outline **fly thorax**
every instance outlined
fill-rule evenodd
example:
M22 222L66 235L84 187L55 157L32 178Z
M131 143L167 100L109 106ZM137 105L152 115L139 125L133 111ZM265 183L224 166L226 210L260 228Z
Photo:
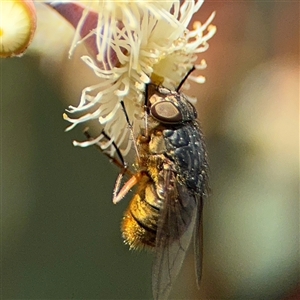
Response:
M162 131L158 130L156 131L155 131L151 134L151 138L149 144L149 152L152 154L162 154L166 152L166 147L164 137L162 133Z

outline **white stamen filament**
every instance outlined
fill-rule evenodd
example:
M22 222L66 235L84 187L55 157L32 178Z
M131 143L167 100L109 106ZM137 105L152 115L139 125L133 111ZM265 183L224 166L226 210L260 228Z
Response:
M70 106L67 112L72 113L95 109L95 112L89 112L77 119L72 119L66 116L63 117L72 123L66 130L74 128L78 124L96 118L104 127L105 132L121 147L121 152L125 156L130 149L131 140L129 138L126 119L120 105L120 100L124 101L127 114L134 128L134 134L138 133L143 122L136 116L143 116L144 94L145 85L155 78L162 78L163 82L158 82L169 88L175 88L193 65L198 70L203 70L206 66L205 60L201 60L200 64L196 64L197 54L206 51L208 47L207 41L213 36L216 30L215 26L209 25L216 14L212 13L205 23L195 22L192 30L187 29L193 15L203 5L203 0L193 1L189 0L183 1L162 1L158 2L138 1L109 1L99 0L97 5L93 3L92 8L98 10L99 14L96 28L92 28L88 36L80 39L79 35L84 25L90 8L86 8L78 25L71 48L70 53L74 51L76 45L91 36L96 35L97 57L83 56L82 59L102 81L98 84L85 88L82 93L78 107ZM202 75L193 74L189 76L190 80L200 83L204 83L205 79ZM75 144L85 146L101 141L101 135L94 140ZM184 88L189 86L188 82Z

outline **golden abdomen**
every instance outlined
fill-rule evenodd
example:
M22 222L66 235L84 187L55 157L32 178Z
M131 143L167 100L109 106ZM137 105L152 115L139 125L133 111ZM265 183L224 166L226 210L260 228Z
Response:
M161 201L159 200L157 195L155 191L155 187L153 181L147 179L140 187L138 191L130 202L129 206L124 215L122 225L122 235L124 239L124 242L134 249L139 249L147 247L155 247L155 241L157 229L157 223L159 218Z

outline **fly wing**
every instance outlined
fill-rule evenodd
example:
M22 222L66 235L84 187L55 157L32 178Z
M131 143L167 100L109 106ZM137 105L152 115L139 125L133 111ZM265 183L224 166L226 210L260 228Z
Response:
M176 181L175 175L172 171L168 170L170 172L169 179L165 183L166 189L165 203L159 220L156 241L156 251L153 268L152 277L152 286L154 299L167 299L171 289L181 268L184 259L192 238L194 232L199 238L199 234L195 232L195 227L197 231L200 228L194 224L199 221L201 212L198 204L199 196L194 194L184 185L182 185ZM196 270L201 270L200 265ZM195 240L198 246L197 237Z
M197 284L198 288L200 288L200 283L202 275L202 261L203 239L203 222L202 218L203 204L203 198L202 196L198 198L197 205L197 212L194 230L194 253L195 265L195 269Z

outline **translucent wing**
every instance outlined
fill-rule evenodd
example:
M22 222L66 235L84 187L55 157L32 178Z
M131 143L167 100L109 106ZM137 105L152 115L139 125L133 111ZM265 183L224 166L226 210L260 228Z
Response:
M197 223L200 219L202 204L199 206L200 196L192 193L188 190L186 186L176 182L175 174L170 171L169 180L165 181L166 191L165 204L159 221L156 239L156 252L153 266L152 279L152 286L154 299L167 299L171 289L181 268L184 258L192 239L193 233L195 233L195 244L197 248L199 244L199 237L198 231L199 227ZM196 271L200 274L201 266L199 266ZM196 261L201 264L201 257ZM200 251L196 250L198 256Z
M197 201L197 206L198 206L194 230L194 251L195 267L195 271L197 283L198 288L200 288L200 283L202 275L202 260L203 256L202 252L203 248L203 225L202 220L203 202L203 198L201 195Z

